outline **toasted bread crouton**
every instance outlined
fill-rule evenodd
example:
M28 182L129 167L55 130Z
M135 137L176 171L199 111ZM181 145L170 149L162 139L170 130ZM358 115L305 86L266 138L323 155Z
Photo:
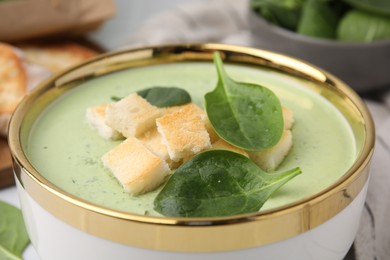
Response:
M219 140L213 143L212 145L212 149L217 150L227 150L241 154L247 157L249 157L248 152L244 150L234 146L228 143L222 139L219 139Z
M128 96L124 98L117 102L109 104L106 109L106 119L105 121L107 125L120 132L123 136L128 137L138 137L154 126L156 118L160 117L161 111L156 107L152 105L147 101L136 93L133 93Z
M150 151L161 158L166 161L170 159L166 146L162 143L162 137L159 132L158 132L156 127L154 127L149 130L142 135L138 138Z
M162 138L161 134L157 131L157 127L154 127L146 132L138 138L150 151L164 160L169 166L171 170L174 169L178 168L180 166L181 162L176 162L172 161L169 155L166 145L162 143Z
M163 140L162 141L166 146L171 159L176 162L184 158L192 155L211 147L210 138L205 126L204 121L206 116L203 111L199 107L192 103L183 106L180 110L166 114L156 120L158 132L162 135Z
M9 121L12 114L19 102L23 97L26 93L27 80L25 71L24 70L22 62L15 51L10 45L6 44L0 43L0 134L6 135Z
M166 145L162 143L162 138L161 134L157 131L157 127L154 127L146 132L138 138L150 151L164 160L169 165L170 169L176 169L179 165L180 167L180 163L175 162L170 159Z
M261 168L266 171L271 171L276 169L281 163L287 155L291 148L293 143L291 130L284 130L281 138L277 144L271 148L260 151L254 152L249 152L250 158Z
M219 139L220 138L215 131L211 123L202 109L197 106L193 104L195 109L194 108L194 112L198 112L203 115L204 114L205 116L204 121L205 127L210 137L210 142L213 143ZM162 110L163 115L175 112L181 109L188 104L184 104L186 105L173 106L171 107L161 108Z
M105 123L105 112L107 105L108 104L103 104L96 106L87 108L86 113L86 118L89 125L95 129L96 129L100 136L107 140L118 140L123 138L122 134L110 127Z
M288 130L291 129L294 122L293 113L289 108L283 107L282 106L282 110L284 122L284 129Z
M162 115L163 115L175 112L183 108L186 105L180 105L176 106L173 106L160 108L161 112L162 110Z
M214 129L211 123L207 117L206 118L204 122L205 123L205 127L208 133L210 138L210 142L213 143L214 143L219 140L220 140L220 138Z
M116 178L122 185L125 191L131 194L136 195L144 193L153 190L162 184L170 171L168 166L162 159L151 152L137 139L133 137L130 137L102 156L102 161L105 168L109 169Z

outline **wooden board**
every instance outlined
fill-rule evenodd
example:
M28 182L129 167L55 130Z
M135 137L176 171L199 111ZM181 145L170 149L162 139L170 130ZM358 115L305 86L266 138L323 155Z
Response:
M12 185L15 183L12 171L12 162L10 152L8 147L6 138L2 137L0 137L0 188L1 188Z

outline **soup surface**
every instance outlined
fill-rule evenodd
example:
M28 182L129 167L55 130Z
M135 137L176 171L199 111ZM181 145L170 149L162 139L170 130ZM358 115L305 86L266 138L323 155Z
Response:
M153 86L174 86L186 89L191 94L193 102L203 106L203 95L215 88L217 80L216 69L212 63L188 63L157 65L124 70L94 79L75 87L49 105L42 113L33 125L25 148L28 157L33 166L46 178L60 188L87 201L110 208L138 214L159 215L153 209L153 200L160 189L140 196L132 196L126 193L109 171L103 168L100 158L106 152L117 145L120 141L108 141L99 136L87 123L85 117L86 108L92 106L112 101L111 97L122 97L138 90ZM303 82L295 78L275 72L254 67L226 64L227 73L236 80L261 84L273 90L280 99L283 106L290 108L294 112L295 123L293 127L293 148L277 172L300 166L303 173L292 180L275 193L264 205L261 210L277 207L300 200L319 192L339 179L351 166L356 156L356 147L352 131L343 116L327 100L305 87Z

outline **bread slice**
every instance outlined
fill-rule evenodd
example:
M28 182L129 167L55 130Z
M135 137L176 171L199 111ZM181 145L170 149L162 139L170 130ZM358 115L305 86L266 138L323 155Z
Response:
M292 134L291 130L284 130L281 138L277 144L271 148L260 151L254 152L249 152L250 158L261 168L266 171L271 171L276 169L282 162L289 152L293 144Z
M126 137L138 137L145 133L146 131L155 126L156 122L156 118L160 117L162 112L156 107L152 105L147 101L136 93L133 93L128 96L115 103L111 103L107 106L106 111L106 124L119 132Z
M180 109L171 113L166 114L156 120L157 124L157 130L161 135L163 144L165 144L168 150L169 155L172 160L176 162L200 152L200 151L211 148L211 144L209 135L205 127L205 120L206 116L203 111L196 104L191 103L186 105L185 105Z
M0 43L0 133L4 135L7 133L8 124L11 116L16 107L20 101L26 93L27 78L23 67L22 62L15 52L12 47L6 44Z
M97 130L98 134L107 140L116 140L123 139L123 137L121 133L110 127L105 123L105 117L107 104L103 104L96 106L87 108L86 113L86 119L90 126Z
M52 43L26 43L17 45L23 52L28 62L42 66L46 68L55 73L90 59L98 54L97 52L80 44L72 42L54 42Z
M142 194L153 190L162 184L170 172L168 165L158 156L157 156L150 151L137 139L133 137L130 137L117 146L102 156L102 160L104 167L110 170L111 172L122 185L125 191L134 195Z

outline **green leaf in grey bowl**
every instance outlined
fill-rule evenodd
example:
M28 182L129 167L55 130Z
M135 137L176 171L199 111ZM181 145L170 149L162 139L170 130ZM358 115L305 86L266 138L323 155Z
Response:
M300 1L296 0L250 0L251 8L258 14L270 22L302 35L318 38L332 39L336 40L345 41L361 42L365 43L388 39L390 39L388 32L388 27L390 16L390 0L304 0ZM291 22L287 23L281 22L280 16L287 20L292 15L292 7L295 15L293 27Z
M300 18L302 5L306 1L302 0L252 0L250 3L252 8L258 10L261 14L264 17L268 20L283 27L287 28L291 30L296 30Z
M359 10L351 10L344 16L340 23L337 34L338 34L338 39L343 41L366 42L371 42L379 40L390 39L390 16L378 15L363 11Z
M364 10L370 12L378 14L386 15L390 15L390 1L388 0L342 0L354 7L358 9Z
M248 158L240 154L225 150L210 150L199 154L195 156L178 168L157 196L154 202L154 206L155 210L165 216L180 217L209 217L226 216L246 213L257 212L274 192L290 180L301 173L301 169L297 168L284 172L276 173L267 173L262 170Z
M19 209L7 203L0 201L0 259L11 260L22 259L22 254L25 249L29 243L29 238L26 230L21 212Z
M332 39L336 37L336 29L338 24L339 18L338 13L325 2L316 0L307 0L303 6L301 19L299 21L297 32L304 35L312 36L322 38L328 38Z
M219 52L214 52L214 60L218 73L218 82L216 88L205 95L205 107L210 122L218 135L227 142L244 150L257 151L272 147L280 140L284 126L281 103L275 94L269 89L260 85L237 82L230 78L225 71Z

